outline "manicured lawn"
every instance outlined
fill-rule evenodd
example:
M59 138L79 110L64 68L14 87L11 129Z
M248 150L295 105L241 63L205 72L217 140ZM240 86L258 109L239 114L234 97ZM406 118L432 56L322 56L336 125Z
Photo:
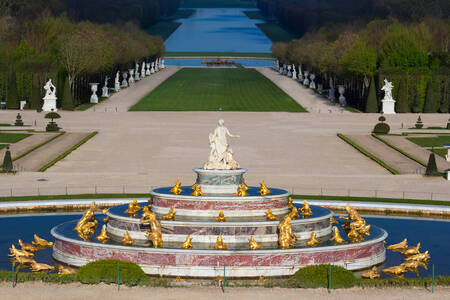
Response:
M150 110L165 111L267 111L306 112L306 110L280 89L271 81L254 69L237 68L233 69L225 68L210 69L202 68L183 68L172 76L130 109L132 111L146 111Z
M212 8L225 7L248 8L254 8L255 6L255 2L251 1L237 0L185 0L183 5L183 3L182 2L182 7L189 8Z
M150 27L146 29L146 32L151 35L158 35L160 36L165 40L182 24L178 22L173 22L161 21Z
M15 143L20 141L32 135L33 134L15 133L0 133L0 143Z
M8 144L0 144L0 150L8 146Z
M434 149L431 151L438 155L444 158L445 158L445 155L447 155L447 149Z
M256 24L263 33L273 42L288 42L298 37L296 37L296 36L282 28L280 25L273 23L263 23L261 24Z
M250 20L251 19L258 19L263 20L267 18L259 11L244 11L244 12Z
M247 57L268 58L273 58L272 53L266 53L234 52L167 52L163 55L166 57Z
M443 147L444 144L450 144L450 136L440 136L436 137L425 137L407 138L407 139L416 144L422 147Z

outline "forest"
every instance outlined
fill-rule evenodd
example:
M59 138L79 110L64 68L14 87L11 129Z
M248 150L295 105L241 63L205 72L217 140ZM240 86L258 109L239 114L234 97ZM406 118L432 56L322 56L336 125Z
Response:
M315 73L319 83L328 88L330 78L334 79L334 84L343 84L346 88L346 98L350 105L360 110L368 112L379 112L382 95L380 83L386 78L393 82L397 112L431 113L438 112L445 113L449 112L449 103L450 85L449 72L450 60L448 52L449 48L450 24L448 17L450 2L435 0L371 0L363 1L339 0L335 1L327 0L258 0L258 7L269 17L276 17L280 24L301 35L300 39L285 43L275 43L272 48L274 56L284 63L295 64L303 69Z
M142 29L157 22L160 18L171 14L178 8L179 0L100 0L93 1L80 0L1 0L0 5L0 101L6 102L7 108L19 108L19 100L26 100L28 109L40 109L43 83L50 77L56 83L58 95L59 107L70 110L83 103L89 101L89 82L104 82L106 75L113 79L116 71L131 68L138 60L153 60L164 53L164 44L160 37L149 35Z

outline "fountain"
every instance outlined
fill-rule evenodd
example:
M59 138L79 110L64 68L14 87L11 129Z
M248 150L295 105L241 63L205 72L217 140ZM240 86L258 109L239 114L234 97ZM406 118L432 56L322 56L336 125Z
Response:
M336 222L331 211L325 208L307 204L306 199L298 210L292 203L291 194L285 190L271 187L263 181L259 186L247 186L244 179L246 171L233 158L227 137L240 137L231 134L221 119L217 128L209 135L210 153L208 160L201 168L195 168L196 180L193 185L182 185L178 180L173 187L162 187L151 190L149 202L132 201L129 205L116 206L107 211L106 230L95 218L96 206L92 205L79 221L70 221L54 227L51 232L55 240L52 257L57 261L75 267L100 259L120 259L135 262L148 274L162 276L215 277L223 274L225 268L227 277L285 276L294 274L301 267L316 264L332 264L342 266L350 270L368 269L384 262L386 254L384 244L387 234L383 229L370 225L351 207L347 208L348 216L344 225L346 231L334 226ZM346 232L352 237L345 240Z

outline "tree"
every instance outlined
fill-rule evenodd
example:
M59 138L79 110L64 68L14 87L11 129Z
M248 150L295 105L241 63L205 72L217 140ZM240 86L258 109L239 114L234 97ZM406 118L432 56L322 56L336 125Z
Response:
M369 92L366 105L365 111L368 113L377 113L378 111L378 104L376 92L375 82L375 78L373 76L370 85Z
M432 82L433 79L430 79L427 85L427 89L426 94L424 108L423 112L426 113L433 113L437 112L437 109L439 105L439 100L435 98Z
M59 127L54 120L54 119L58 119L62 117L57 113L53 111L48 113L45 116L46 119L51 119L51 121L47 124L46 129L46 131L59 131L60 128Z
M407 79L403 78L400 82L399 85L398 98L396 104L396 111L400 113L406 113L410 112L409 108L408 95L408 90Z
M8 173L13 171L13 163L10 150L9 149L9 144L6 149L5 155L4 157L3 164L2 168L4 172Z
M426 168L425 175L430 176L434 176L439 175L439 173L437 167L435 158L435 154L433 153L431 153L429 157L428 163Z
M15 73L12 73L10 77L7 92L7 99L6 104L8 109L18 109L19 107L19 100L17 92L17 88L16 75Z
M74 102L69 82L67 76L64 81L63 95L62 100L62 109L65 110L74 110Z

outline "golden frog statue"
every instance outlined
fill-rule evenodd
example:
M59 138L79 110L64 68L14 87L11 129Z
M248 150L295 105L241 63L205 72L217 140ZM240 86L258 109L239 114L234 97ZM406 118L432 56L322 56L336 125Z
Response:
M248 196L247 190L249 188L247 187L243 184L241 184L237 189L236 196L243 197Z
M192 249L193 247L192 243L192 239L189 234L186 238L185 242L182 243L181 246L182 249Z
M129 203L128 208L128 209L124 211L130 218L132 218L136 217L138 213L141 208L139 205L137 200L136 199Z
M306 245L310 247L316 247L319 242L318 241L316 237L316 233L314 232L312 232L309 240L307 242L306 240Z
M96 238L97 240L103 244L104 244L109 240L109 236L107 234L106 229L106 225L103 225L102 228L101 232Z
M405 266L400 265L398 266L394 266L387 268L383 269L382 272L393 277L394 278L404 278L404 273L406 273L406 269Z
M227 220L228 219L224 216L224 212L221 210L220 209L218 217L215 217L215 220L218 222L226 222Z
M51 266L47 264L39 263L35 262L31 264L31 268L32 272L49 272L54 270L56 268L53 266Z
M263 196L269 195L271 193L270 189L267 188L265 181L262 181L261 185L260 186L260 195Z
M65 267L61 265L58 268L58 274L60 275L75 274L76 272L76 270L72 268L69 267Z
M253 250L257 250L262 248L261 244L257 243L255 239L254 240L254 236L251 236L249 240L249 249Z
M373 268L362 273L360 276L365 279L373 279L380 278L381 276L381 274L377 271L377 267L375 265Z
M28 243L23 243L21 239L18 240L19 244L20 245L22 250L27 251L33 253L37 252L39 249L33 245Z
M162 216L162 219L165 220L171 221L175 220L175 216L176 214L173 208L170 208L168 214Z
M345 243L345 241L341 236L338 228L335 227L334 230L333 237L329 240L335 245L339 245Z
M40 250L43 249L48 248L53 246L54 244L53 242L49 242L42 238L41 238L35 234L34 235L34 241L32 241L32 244Z
M220 235L219 237L218 235L217 240L214 246L214 249L219 250L226 250L227 248L226 244L223 241L223 239Z
M303 205L300 210L303 217L303 218L307 218L311 216L312 214L312 210L311 210L309 205L307 201L308 200L303 200L302 205L303 203Z
M149 224L151 228L151 232L147 231L145 232L149 240L151 241L154 248L158 248L162 247L163 243L162 238L162 230L160 222L157 219L155 214L149 210L145 213L145 217L141 218L140 223L145 224Z
M265 211L266 216L266 220L269 221L274 221L278 220L278 217L277 216L273 214L271 209L268 209L266 213Z
M130 236L128 231L127 230L124 234L124 236L121 242L122 242L123 245L129 246L134 244L135 242Z
M205 196L206 194L202 192L201 187L200 185L196 184L195 184L192 194L192 196Z
M181 186L181 182L177 180L174 187L170 190L170 192L176 195L180 195L182 192Z
M387 246L387 249L393 251L398 252L402 252L408 248L407 239L405 238L402 242L395 244Z

